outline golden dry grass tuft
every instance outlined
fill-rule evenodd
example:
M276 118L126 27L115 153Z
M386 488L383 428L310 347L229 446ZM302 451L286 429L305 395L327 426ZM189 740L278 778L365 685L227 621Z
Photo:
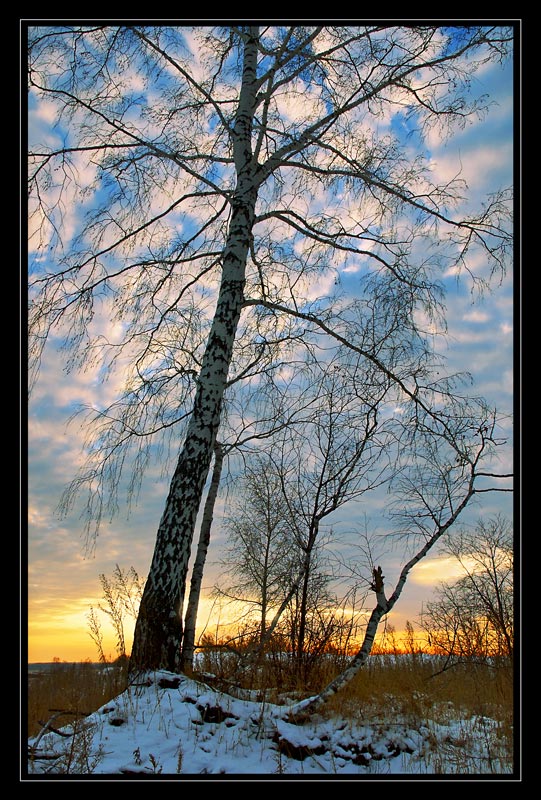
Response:
M45 670L28 673L27 711L28 715L28 737L36 736L47 722L56 714L55 725L59 728L93 712L124 691L127 685L126 662L118 662L105 665L98 665L87 662L73 664L60 662L49 665Z
M329 702L329 712L346 713L354 708L374 712L380 709L384 714L391 709L402 716L420 719L428 715L434 718L452 708L465 716L482 715L512 724L514 695L512 665L508 662L496 666L472 662L458 665L441 671L442 662L416 654L381 654L370 657L368 662L355 678Z

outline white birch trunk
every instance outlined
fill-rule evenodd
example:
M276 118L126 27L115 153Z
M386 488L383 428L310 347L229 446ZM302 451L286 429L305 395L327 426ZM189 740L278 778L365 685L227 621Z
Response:
M153 558L136 623L130 667L132 672L150 669L166 669L173 672L181 671L182 616L188 565L196 520L207 477L219 424L222 404L239 318L243 306L246 264L254 217L258 186L251 146L252 123L255 105L257 52L255 40L257 29L250 28L250 35L245 44L243 74L235 125L232 135L237 184L232 200L231 218L222 260L222 275L216 310L202 363L194 405L184 445L179 457L158 531Z

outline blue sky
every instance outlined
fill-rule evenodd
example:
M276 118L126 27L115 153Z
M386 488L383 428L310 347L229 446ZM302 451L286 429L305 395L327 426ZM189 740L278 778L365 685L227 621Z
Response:
M101 383L98 371L64 373L65 357L53 344L45 351L40 376L29 403L28 452L28 601L31 624L29 660L96 658L96 653L86 629L86 613L100 599L99 573L111 574L117 562L122 568L134 567L141 576L147 574L157 529L169 485L168 474L163 475L159 465L151 465L144 479L138 503L128 518L123 505L114 520L104 522L92 554L85 553L82 521L77 510L61 520L56 511L62 492L80 465L84 431L78 421L68 424L69 417L80 404L104 405L113 397L114 387ZM490 295L475 299L466 283L457 284L453 273L445 277L449 334L445 351L450 369L469 370L475 378L475 390L508 417L501 436L510 436L513 401L513 274L508 274ZM513 100L512 65L488 67L474 79L474 90L489 93L495 104L483 119L471 124L444 143L434 134L426 143L435 174L441 179L454 177L460 167L474 200L495 188L512 182L513 158ZM437 557L428 559L415 570L390 621L400 629L407 618L415 622L436 581L453 575L454 565ZM30 99L29 128L35 138L55 139L49 107ZM512 516L512 495L496 494L483 497L483 506L469 511L469 520L499 512ZM224 540L217 511L206 584L211 587L219 571L215 564ZM383 567L389 580L396 574L403 559L399 550L386 553ZM359 508L346 508L335 524L345 530L358 522ZM502 449L501 472L512 472L512 447ZM342 274L343 287L353 286L355 273ZM381 498L370 506L377 527L377 504L386 502ZM403 122L397 118L392 124L399 127ZM110 653L115 654L111 638ZM223 494L218 505L223 509Z

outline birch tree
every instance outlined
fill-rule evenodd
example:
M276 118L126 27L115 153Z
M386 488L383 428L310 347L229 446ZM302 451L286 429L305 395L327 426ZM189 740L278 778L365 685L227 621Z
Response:
M319 693L292 706L289 711L290 718L298 720L318 709L351 680L365 664L370 654L379 625L397 603L413 568L442 542L449 544L450 531L476 493L511 490L501 486L499 479L510 476L488 473L481 469L486 451L493 446L495 421L481 427L477 441L465 442L464 431L478 420L478 411L473 405L470 409L471 416L465 414L460 421L455 420L450 427L448 418L445 426L426 424L427 420L418 420L424 428L422 436L425 445L409 452L404 469L399 472L393 486L395 531L395 536L406 536L410 544L410 556L402 567L394 587L388 589L381 564L373 567L370 588L374 595L374 603L369 615L361 645L345 670L337 676ZM489 486L485 485L487 480L495 482ZM457 451L461 462L457 462Z
M269 470L269 464L259 455L249 463L237 485L237 496L224 520L223 527L228 539L228 545L224 553L222 562L229 579L217 586L218 595L240 601L244 607L251 606L255 609L252 615L256 624L254 635L263 644L266 640L270 612L281 602L291 582L291 575L298 571L299 558L291 534L291 524L280 491L279 478Z
M167 429L178 451L137 621L132 656L133 669L181 669L182 616L192 538L229 384L252 381L266 358L269 370L295 343L325 358L329 344L352 347L367 369L379 371L399 395L436 417L439 409L429 406L436 381L424 322L445 329L441 271L451 266L479 288L505 267L510 241L508 193L503 189L475 210L463 202L466 189L460 177L438 185L422 152L413 156L387 125L382 135L377 124L400 112L424 136L433 126L449 132L485 111L488 102L470 92L470 77L487 62L505 59L512 44L512 29L501 26L252 26L204 27L86 24L35 26L29 30L29 97L54 124L42 140L31 140L29 213L31 242L29 337L32 376L36 375L47 339L64 336L68 370L99 364L101 378L121 373L125 384L110 407L92 412L104 446L99 465L85 474L77 486L88 488L88 513L100 524L105 480L125 469L127 451L134 446L139 475L147 460L140 443ZM353 299L340 292L340 274L353 263L360 269L359 293ZM381 310L380 328L373 327L375 305Z
M184 631L182 645L182 672L192 671L195 648L196 626L204 571L210 540L215 505L218 493L223 465L224 454L222 445L216 441L214 445L214 464L212 472L212 477L205 503L196 553L193 566L187 607L184 622Z
M306 658L306 644L310 589L316 565L315 558L324 536L329 518L344 505L373 491L390 479L393 468L389 463L389 429L379 418L389 393L389 382L385 380L380 386L370 370L363 371L362 377L369 380L361 387L359 378L352 391L341 373L340 364L331 362L320 385L318 406L314 408L312 418L305 424L285 433L271 452L270 459L280 483L280 494L290 521L292 538L301 554L301 569L299 577L298 626L295 644L295 655L300 673Z

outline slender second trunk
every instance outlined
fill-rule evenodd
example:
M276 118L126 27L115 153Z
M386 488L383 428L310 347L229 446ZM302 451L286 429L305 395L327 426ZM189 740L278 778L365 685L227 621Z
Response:
M242 81L232 138L237 184L231 200L231 217L222 260L222 274L216 309L199 376L194 406L183 447L179 457L158 531L152 562L142 598L135 630L130 667L131 673L151 669L164 669L175 672L181 671L182 615L188 567L194 530L219 425L223 398L239 319L243 307L246 265L254 218L258 187L251 147L252 126L256 100L257 29L250 28L250 36L245 43Z
M195 649L195 639L197 616L205 563L209 545L214 509L218 493L223 463L223 447L216 441L214 448L214 464L211 482L205 503L196 556L193 567L187 608L184 623L184 630L182 648L182 672L191 672L193 668L193 661Z
M305 678L304 672L306 627L307 620L310 582L312 575L312 555L319 532L319 523L317 519L312 521L306 547L304 565L305 566L302 585L299 620L299 627L297 645L297 664L298 674L301 679Z

